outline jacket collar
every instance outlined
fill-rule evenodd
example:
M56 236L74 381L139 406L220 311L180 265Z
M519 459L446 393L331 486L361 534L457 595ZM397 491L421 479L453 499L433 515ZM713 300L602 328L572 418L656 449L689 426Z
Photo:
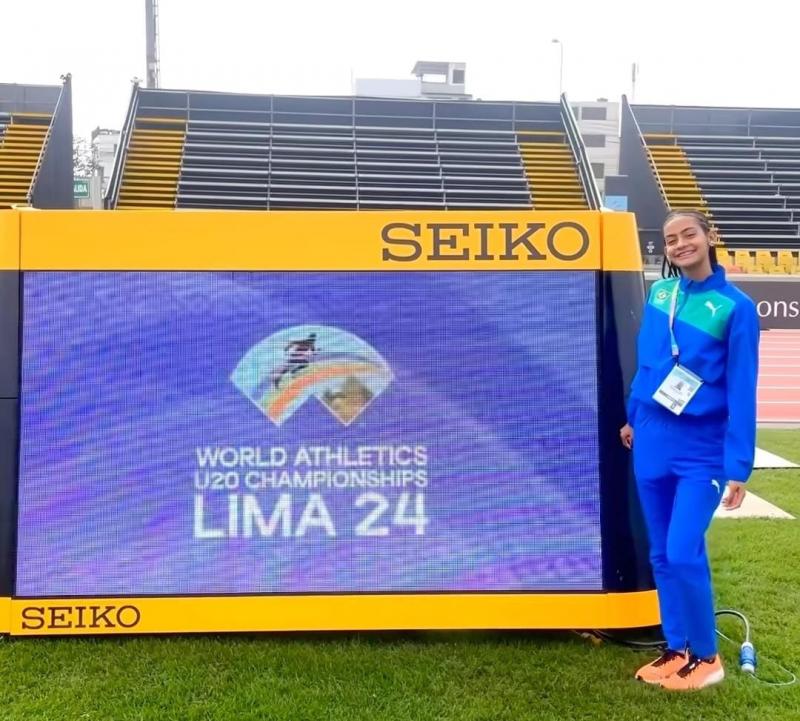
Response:
M719 265L714 265L712 274L703 281L695 281L683 276L680 277L680 288L686 292L691 293L698 293L721 288L726 284L726 277L724 268Z

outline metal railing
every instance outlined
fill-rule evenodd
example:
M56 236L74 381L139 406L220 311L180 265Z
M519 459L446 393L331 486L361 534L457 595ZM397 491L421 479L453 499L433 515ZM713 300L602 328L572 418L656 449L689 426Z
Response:
M670 210L670 203L663 183L655 163L652 157L641 129L626 95L622 95L622 99L623 111L628 113L636 131L638 139L649 167L652 175L656 183L667 210Z
M641 123L646 127L652 126L653 132L667 132L677 135L707 135L709 128L715 128L717 136L724 137L727 132L730 137L762 136L779 138L796 137L800 131L800 112L794 108L759 108L696 106L669 106L640 104L638 107L649 117Z
M125 120L122 128L120 140L114 160L111 178L103 203L105 209L112 209L116 207L126 158L130 141L135 125L135 118L138 101L138 93L139 85L138 81L134 81L132 91L131 98Z
M561 115L567 138L578 172L590 209L597 210L602 209L602 200L591 167L586 150L571 107L568 102L566 94L562 94L560 99Z

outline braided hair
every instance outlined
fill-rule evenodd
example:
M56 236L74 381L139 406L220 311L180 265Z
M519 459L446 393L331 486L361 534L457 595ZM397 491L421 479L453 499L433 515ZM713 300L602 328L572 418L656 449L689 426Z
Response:
M666 217L662 227L676 217L689 217L696 221L703 232L706 236L710 235L712 231L716 230L709 219L703 212L693 209L676 209L670 211ZM668 260L665 252L662 259L662 266L661 273L663 278L680 277L681 271ZM711 245L709 249L709 257L712 268L716 267L718 264L715 245Z

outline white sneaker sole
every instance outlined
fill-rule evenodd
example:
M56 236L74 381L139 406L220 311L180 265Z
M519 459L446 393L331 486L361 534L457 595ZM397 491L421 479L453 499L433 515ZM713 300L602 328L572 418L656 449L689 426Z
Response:
M725 674L724 669L720 669L708 675L703 681L701 685L693 687L680 689L667 688L668 691L695 691L715 685L723 681Z
M699 688L705 688L709 686L714 685L723 681L725 674L724 669L720 668L719 670L714 672L707 677Z

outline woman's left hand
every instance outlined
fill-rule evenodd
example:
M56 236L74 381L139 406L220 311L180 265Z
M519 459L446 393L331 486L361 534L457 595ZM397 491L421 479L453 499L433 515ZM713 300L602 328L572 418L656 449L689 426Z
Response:
M722 504L726 510L733 510L738 508L742 505L746 492L745 483L734 481L729 481L727 485L728 489L728 495L723 499Z

